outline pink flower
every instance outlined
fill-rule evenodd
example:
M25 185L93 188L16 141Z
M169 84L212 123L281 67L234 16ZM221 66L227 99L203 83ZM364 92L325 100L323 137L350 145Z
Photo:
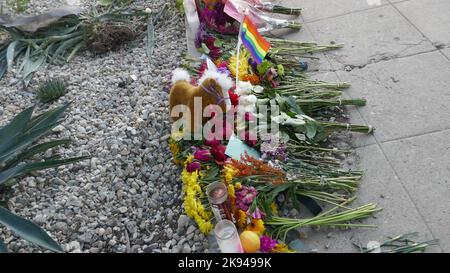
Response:
M244 211L248 211L251 204L252 204L258 193L257 190L253 187L243 186L235 192L236 207Z
M277 241L273 239L268 236L262 236L260 239L260 248L261 252L265 252L266 253L272 251L272 249L276 246L277 242Z
M193 162L189 163L186 167L186 170L191 173L196 171L199 170L200 170L201 166L199 162Z
M265 213L261 211L257 206L255 210L251 215L250 213L250 216L254 219L262 219L266 217ZM250 211L247 211L247 215L249 215L249 212Z
M210 151L215 160L219 162L223 162L226 161L227 157L225 154L226 148L226 146L221 144L212 147Z
M216 139L216 138L212 136L208 136L205 140L204 143L204 145L212 147L219 146L217 145L221 144L221 141Z
M211 154L209 150L197 150L194 154L194 158L199 161L205 162L209 162L212 158Z

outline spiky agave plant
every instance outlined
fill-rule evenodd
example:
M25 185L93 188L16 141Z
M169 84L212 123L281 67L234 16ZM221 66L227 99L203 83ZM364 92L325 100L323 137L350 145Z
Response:
M94 7L88 12L82 14L68 10L59 9L22 20L10 20L0 23L0 30L7 32L10 36L9 40L0 45L0 79L17 59L20 64L18 66L18 72L27 86L32 78L33 73L48 63L61 64L71 61L80 50L87 48L94 42L99 34L104 35L103 26L108 25L109 30L123 32L124 28L120 27L115 28L110 25L116 26L128 24L132 18L138 18L141 22L145 22L149 16L160 18L159 14L165 13L167 7L165 4L162 9L154 16L143 11L127 9L109 9L103 12L98 10ZM143 29L139 31L142 34L146 34L145 27L145 23L142 23ZM122 32L117 35L107 35L123 38ZM133 39L142 35L130 35ZM118 41L113 41L114 45Z
M66 93L66 86L65 82L59 79L49 79L40 85L37 91L37 96L42 103L46 103L51 102L56 100L62 96Z
M8 124L0 128L0 187L5 186L6 183L12 181L16 178L29 174L31 172L60 166L80 161L89 158L85 156L70 158L61 158L57 155L48 157L41 156L48 150L56 147L70 143L70 139L50 140L36 143L50 133L52 129L61 123L64 113L68 106L66 105L48 111L36 116L32 117L34 106L25 110L12 119ZM12 230L17 235L30 242L53 251L60 252L62 251L61 247L43 230L35 224L12 213L4 208L0 207L0 223ZM7 250L0 238L0 252Z

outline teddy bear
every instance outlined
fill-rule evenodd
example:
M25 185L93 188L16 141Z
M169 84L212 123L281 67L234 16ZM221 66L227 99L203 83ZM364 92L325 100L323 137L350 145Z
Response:
M180 119L180 118L187 119L184 115L180 117L173 114L172 110L178 105L183 105L188 107L190 111L190 126L182 129L189 130L193 133L198 132L202 133L203 125L212 117L203 117L204 110L208 107L213 106L221 107L222 113L226 113L228 107L231 107L231 103L228 95L228 91L233 85L231 78L227 75L218 71L215 67L209 67L207 69L198 81L198 85L196 86L191 84L191 78L188 72L184 69L179 68L174 70L172 74L172 87L169 96L169 108L172 119L174 122ZM194 105L194 99L201 98L201 105ZM196 112L199 117L195 117ZM202 109L194 109L200 107Z

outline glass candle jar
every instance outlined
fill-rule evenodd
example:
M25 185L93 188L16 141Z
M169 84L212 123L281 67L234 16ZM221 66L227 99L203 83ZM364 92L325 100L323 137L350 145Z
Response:
M230 221L225 219L218 222L214 229L215 236L218 243L220 249L222 253L244 253L241 243L238 232L234 223Z
M218 222L225 219L232 221L232 217L229 206L228 201L228 191L227 187L224 183L220 182L213 182L207 186L206 191L207 196L212 208L212 210L217 221Z

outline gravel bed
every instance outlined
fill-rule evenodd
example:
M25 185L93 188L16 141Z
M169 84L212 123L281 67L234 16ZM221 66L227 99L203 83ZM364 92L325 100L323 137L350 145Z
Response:
M184 20L177 12L172 1L153 0L149 1L136 1L135 5L145 8L158 9L163 3L169 3L171 16L156 33L157 42L153 57L149 60L145 54L145 42L133 49L124 49L101 56L95 56L89 52L83 52L70 63L63 66L50 65L36 73L29 88L25 90L13 72L0 81L0 126L27 107L36 104L37 112L68 102L72 103L62 124L55 129L55 137L70 137L74 143L57 151L66 156L90 154L91 160L42 172L19 180L13 188L8 204L10 210L33 221L42 227L69 252L208 252L208 241L182 212L180 169L171 162L171 156L167 143L170 126L168 115L168 88L170 71L177 67L186 51ZM64 78L68 84L68 93L50 106L39 103L34 92L38 84L50 77ZM14 236L7 229L0 227L0 234L12 252L40 252L44 250ZM66 2L59 0L38 0L31 3L27 13L39 12ZM92 1L74 1L87 8Z

